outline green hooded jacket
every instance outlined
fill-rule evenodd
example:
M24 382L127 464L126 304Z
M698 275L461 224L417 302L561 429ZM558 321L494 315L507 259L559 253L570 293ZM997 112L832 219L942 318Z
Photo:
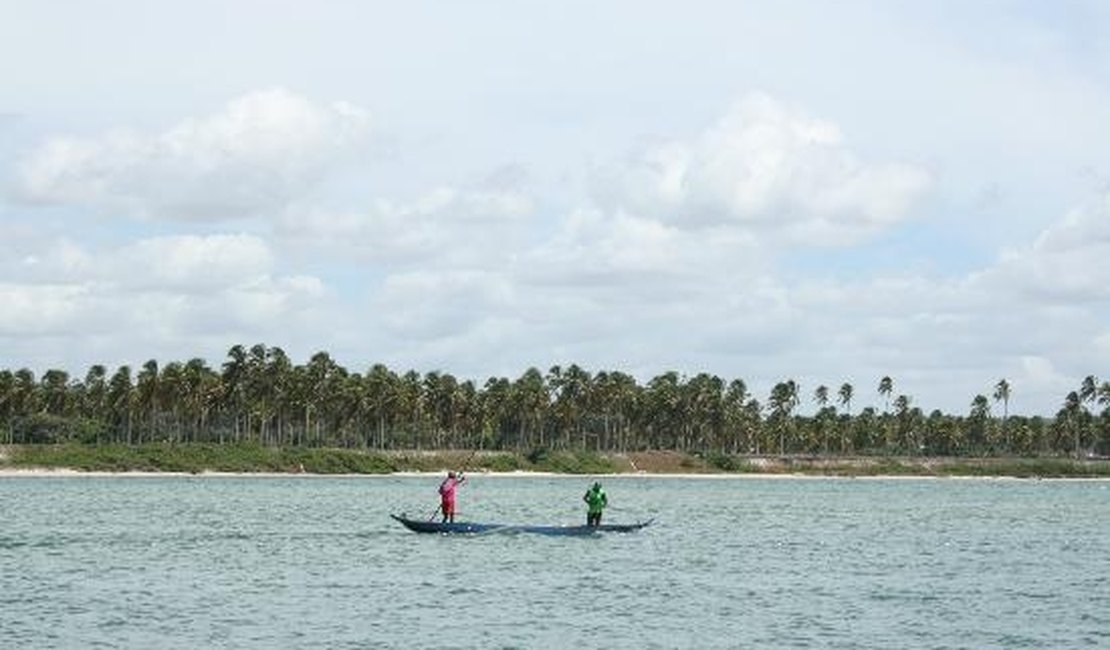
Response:
M607 496L604 490L599 483L595 483L585 494L583 500L588 504L588 512L591 514L600 513L607 504Z

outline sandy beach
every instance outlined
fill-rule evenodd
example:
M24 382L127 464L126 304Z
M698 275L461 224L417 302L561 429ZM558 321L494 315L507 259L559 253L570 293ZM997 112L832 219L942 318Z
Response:
M804 473L652 473L646 472L595 474L568 474L552 472L525 471L495 472L474 471L466 474L485 479L536 477L576 480L600 478L609 481L633 479L738 480L873 480L938 481L961 480L990 481L1027 481L1050 480L1085 481L1110 481L1107 477L1019 477L1000 475L965 476L957 475L911 475L881 474L856 476ZM439 472L399 472L380 474L339 473L227 472L207 471L199 473L135 471L120 472L100 471L83 471L65 468L0 468L0 478L163 478L172 477L207 478L290 478L307 480L325 478L364 479L372 480L405 477L436 479L443 476L446 470Z

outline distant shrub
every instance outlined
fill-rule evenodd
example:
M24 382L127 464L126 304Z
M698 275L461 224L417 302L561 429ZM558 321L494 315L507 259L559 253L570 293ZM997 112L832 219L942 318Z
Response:
M284 449L281 455L281 471L302 471L323 474L380 474L395 471L395 465L382 455L353 450L322 448L313 449Z
M516 471L522 469L523 465L519 456L511 453L499 453L488 456L482 458L481 464L483 468L491 471L500 472Z
M591 452L560 452L547 455L541 462L536 464L534 469L559 473L574 474L587 474L612 473L616 471L613 462L608 459Z
M526 454L526 458L528 462L534 465L538 465L543 463L548 459L550 452L546 447L535 447Z
M711 467L721 471L730 472L738 472L753 471L752 465L746 461L733 455L726 454L718 452L708 452L703 457L704 461Z

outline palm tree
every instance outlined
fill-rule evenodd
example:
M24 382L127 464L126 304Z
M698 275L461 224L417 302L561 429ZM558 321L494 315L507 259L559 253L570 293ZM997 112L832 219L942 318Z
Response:
M424 416L426 408L426 398L421 387L422 377L416 370L409 370L404 373L399 382L398 389L398 412L403 422L405 433L410 445L418 449L422 448L423 442Z
M562 423L561 428L566 446L570 447L574 436L579 437L581 449L586 447L586 430L582 422L590 407L592 386L591 375L576 364L572 364L560 372L559 366L553 367L549 375L551 388L556 391L555 410Z
M884 415L889 411L890 400L890 396L893 390L893 381L888 375L881 378L878 387L878 391L879 395L885 397Z
M999 380L995 386L993 397L996 403L1000 401L1003 403L1003 411L1002 426L1004 443L1008 453L1011 447L1007 424L1008 418L1008 404L1011 394L1011 388L1009 382L1004 378Z
M884 440L884 445L889 449L893 444L893 437L892 426L889 415L890 399L893 389L893 381L888 375L881 378L878 387L878 391L879 395L885 398L884 408L882 416L882 433Z
M619 371L609 372L610 381L614 386L612 395L614 401L613 408L616 414L618 424L617 437L619 450L624 451L628 450L629 440L632 435L632 424L636 416L641 399L642 389L633 376Z
M227 353L228 359L222 367L221 383L224 391L223 398L223 403L232 416L233 426L233 437L235 441L241 440L243 428L249 430L250 420L247 410L248 375L247 370L247 354L244 346L236 344ZM223 443L223 432L221 429L220 442ZM245 423L243 421L245 412Z
M751 447L751 431L747 424L747 415L744 408L746 402L750 397L745 382L740 379L733 379L728 385L723 399L725 435L730 444L730 450L734 455L742 450L746 453ZM741 436L745 438L741 443Z
M1092 375L1088 375L1083 381L1079 393L1079 397L1084 404L1091 405L1095 404L1098 398L1098 380ZM1096 422L1091 416L1092 410L1089 406L1084 406L1085 417L1082 417L1084 426L1087 430L1085 436L1088 440L1093 441L1097 439Z
M900 431L901 445L904 452L914 453L916 450L916 445L915 434L910 416L911 411L910 406L912 401L910 397L906 395L898 395L894 402L896 415Z
M975 396L971 404L971 409L969 415L969 422L971 426L970 435L970 442L973 448L981 453L986 441L986 436L985 432L987 420L989 419L990 410L989 401L985 396L980 394Z
M600 428L596 434L596 449L608 448L613 439L613 431L615 416L614 410L616 399L617 385L611 381L608 371L600 371L590 378L591 392L591 414L596 418L600 417Z
M63 416L67 414L68 408L68 390L69 376L64 370L50 369L45 372L41 379L42 394L45 401L45 412L52 415Z
M268 377L268 386L272 402L271 410L276 430L273 435L273 441L279 446L285 443L285 436L289 431L288 418L294 390L293 365L288 356L282 348L275 346L266 351L266 373Z
M183 425L181 419L181 407L185 400L185 386L183 378L183 365L177 361L171 361L163 366L157 381L156 390L158 394L156 400L162 410L170 414L166 435L167 439L175 442L181 440L183 432Z
M338 373L339 367L327 352L321 351L312 355L306 367L305 378L307 382L305 413L304 418L305 436L307 441L319 443L323 436L323 422L331 416L326 407L330 404L329 388L335 383L335 378ZM316 432L311 431L314 425Z
M423 385L434 420L435 428L435 447L441 449L446 446L457 447L457 434L458 422L457 418L459 398L459 385L457 379L449 373L441 373L434 370L425 375Z
M248 423L253 422L247 426L246 435L249 440L252 435L254 426L258 427L258 441L261 445L266 443L272 400L272 378L268 370L268 352L266 346L262 344L255 344L248 350L246 358L246 375L245 388L248 417Z
M159 410L159 366L157 360L151 359L144 363L142 369L136 377L136 385L138 404L147 419L147 438L149 442L156 439ZM139 442L142 442L142 435L140 431Z
M1011 394L1011 387L1008 381L1004 378L999 380L995 386L993 397L996 402L1001 401L1004 407L1004 410L1003 421L1008 417L1008 404Z
M131 375L131 368L127 365L123 365L118 368L109 381L108 388L108 407L111 414L110 422L114 440L124 440L129 445L134 443L133 433L134 407L137 402Z
M84 417L100 422L106 420L107 398L107 372L105 366L97 364L90 367L87 373L83 384L82 401L80 409Z
M1066 396L1064 405L1057 414L1057 421L1061 423L1066 431L1071 433L1074 441L1073 446L1074 454L1077 459L1081 457L1081 421L1083 412L1082 403L1083 399L1080 393L1073 391Z
M376 445L379 449L385 449L387 425L393 425L392 415L399 397L398 376L382 364L375 364L368 371L363 379L364 389L367 399L367 415L373 420Z
M489 446L500 449L508 448L511 441L516 442L515 437L517 430L516 414L512 407L512 385L507 378L490 376L486 381L479 396L484 403L483 408L489 419Z
M466 379L458 384L455 418L459 433L459 447L466 449L483 449L484 435L488 428L489 418L485 406L484 400L480 399L480 395L474 380Z
M1110 381L1103 381L1099 386L1097 392L1097 404L1103 408L1098 418L1100 422L1101 438L1099 444L1100 453L1104 455L1110 454Z
M829 389L824 385L819 385L814 392L813 398L819 409L824 408L827 404L829 400Z
M6 369L0 370L0 425L4 426L7 435L5 440L10 445L14 440L14 423L16 415L15 406L15 385L16 381L14 373Z
M637 386L634 378L622 372L616 371L599 371L591 380L594 413L601 416L601 429L598 442L598 448L625 451L627 442L626 435L628 431L630 416L634 408L634 402Z
M1097 403L1104 407L1110 407L1110 381L1103 381L1098 388L1098 392Z
M1098 397L1098 383L1096 378L1092 375L1088 375L1082 382L1078 395L1078 396L1082 402L1089 403L1093 402Z
M852 385L848 383L843 383L838 391L838 402L845 407L846 414L851 415L851 403L853 396L854 390Z
M765 439L766 429L762 415L765 407L756 398L750 397L743 406L743 420L747 431L748 451L757 455L764 453L769 445Z
M835 416L835 412L831 414L825 410L829 400L829 390L827 386L823 385L819 385L815 390L812 398L817 405L817 412L815 418L815 422L818 427L817 435L819 436L822 452L827 454L828 450L828 439L831 434L829 425L830 415Z
M677 372L669 371L655 377L648 383L644 394L647 423L649 431L647 443L650 448L680 450L685 442L683 438L684 424L684 414L682 410L681 380Z
M769 401L769 406L771 410L771 417L775 424L779 434L779 455L785 454L785 437L786 431L789 426L792 412L798 403L798 386L792 379L775 385L772 390Z
M512 385L512 404L517 413L519 425L516 445L519 450L544 448L546 444L545 424L551 403L549 389L541 372L534 367L530 367Z
M724 381L717 376L706 373L700 373L686 383L683 392L685 405L684 410L688 413L687 422L697 450L704 451L711 446L717 451L722 451L722 446L718 444L720 433L723 429L723 404L725 389Z
M198 441L207 430L207 421L210 410L218 400L221 389L219 385L219 376L209 368L203 359L193 358L183 365L181 375L185 416L190 424L185 433L191 441Z

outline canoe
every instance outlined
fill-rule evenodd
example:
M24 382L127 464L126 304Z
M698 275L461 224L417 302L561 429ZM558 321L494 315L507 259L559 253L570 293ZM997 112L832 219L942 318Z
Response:
M652 519L632 524L604 524L594 527L582 525L561 526L553 525L524 525L466 522L445 523L437 521L424 521L411 519L403 515L389 515L410 530L420 533L477 534L498 532L503 533L513 533L518 532L557 536L574 536L593 535L604 532L626 533L636 531L646 527L652 523Z

